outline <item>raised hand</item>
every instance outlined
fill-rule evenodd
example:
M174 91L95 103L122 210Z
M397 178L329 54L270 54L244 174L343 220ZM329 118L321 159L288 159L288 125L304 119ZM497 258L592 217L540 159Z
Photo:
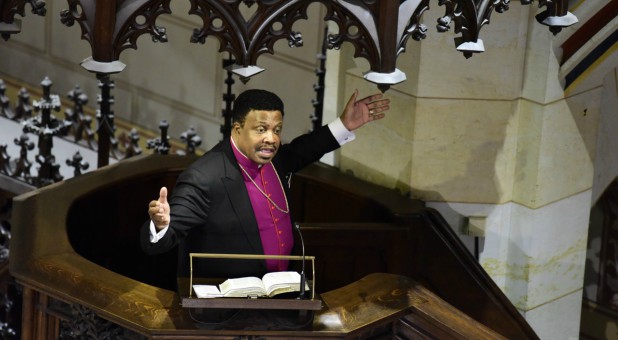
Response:
M161 230L170 224L170 208L169 204L167 200L167 188L163 186L160 190L160 194L158 200L154 200L149 203L149 207L148 211L149 215L155 226L157 230Z
M345 127L350 131L356 130L368 122L381 119L385 117L385 112L389 109L390 99L382 99L383 95L381 94L375 94L359 100L356 99L358 95L358 90L355 90L345 107L341 117L341 119Z

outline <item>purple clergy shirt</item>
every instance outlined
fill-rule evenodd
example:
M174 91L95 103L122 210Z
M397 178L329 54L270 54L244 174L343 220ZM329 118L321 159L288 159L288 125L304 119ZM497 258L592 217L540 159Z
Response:
M231 138L230 138L234 154L243 174L243 177L257 222L262 245L265 255L287 255L291 254L293 243L292 225L287 200L280 180L272 163L260 165L252 161L239 151ZM267 259L266 264L268 272L287 270L288 260L281 260Z

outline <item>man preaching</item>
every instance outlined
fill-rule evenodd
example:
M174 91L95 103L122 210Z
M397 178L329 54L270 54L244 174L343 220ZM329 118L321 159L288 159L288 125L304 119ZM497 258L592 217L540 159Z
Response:
M352 94L339 118L329 124L296 138L287 144L281 144L281 135L283 127L284 104L276 94L263 90L253 89L241 93L234 103L230 138L220 142L198 159L180 174L168 201L168 188L161 188L158 199L150 202L148 209L150 221L146 221L141 231L141 246L146 253L155 254L166 252L178 246L178 268L180 276L189 277L189 253L263 254L270 255L290 255L294 244L294 236L288 199L289 181L291 174L318 160L325 154L354 139L354 131L369 122L382 119L389 108L390 100L382 98L382 94L376 94L357 100L358 90ZM194 271L202 277L224 278L250 276L261 276L267 272L287 270L288 262L284 260L252 260L219 259L194 262Z

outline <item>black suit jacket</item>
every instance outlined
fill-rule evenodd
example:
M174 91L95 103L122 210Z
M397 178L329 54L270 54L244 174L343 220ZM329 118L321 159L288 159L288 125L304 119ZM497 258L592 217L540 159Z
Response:
M263 254L262 246L257 224L243 178L228 139L219 143L181 173L170 196L171 218L170 228L162 239L155 243L149 241L149 220L143 225L141 233L141 245L146 253L155 254L169 251L178 245L178 270L180 276L189 276L189 253ZM291 174L318 160L326 153L336 149L340 146L326 125L311 133L300 136L288 144L282 145L272 161L285 190L289 190L287 183ZM266 272L265 260L216 260L194 259L193 264L194 275L202 277L237 277L253 275L260 276Z

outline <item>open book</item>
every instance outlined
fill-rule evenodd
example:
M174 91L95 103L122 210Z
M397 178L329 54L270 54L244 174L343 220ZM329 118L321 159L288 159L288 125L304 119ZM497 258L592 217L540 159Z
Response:
M265 274L261 279L257 277L245 277L228 279L217 287L216 285L193 285L193 288L198 298L233 297L272 297L276 295L289 292L300 291L300 274L294 271L283 271L281 272L273 272ZM305 282L305 290L309 290L308 286Z

